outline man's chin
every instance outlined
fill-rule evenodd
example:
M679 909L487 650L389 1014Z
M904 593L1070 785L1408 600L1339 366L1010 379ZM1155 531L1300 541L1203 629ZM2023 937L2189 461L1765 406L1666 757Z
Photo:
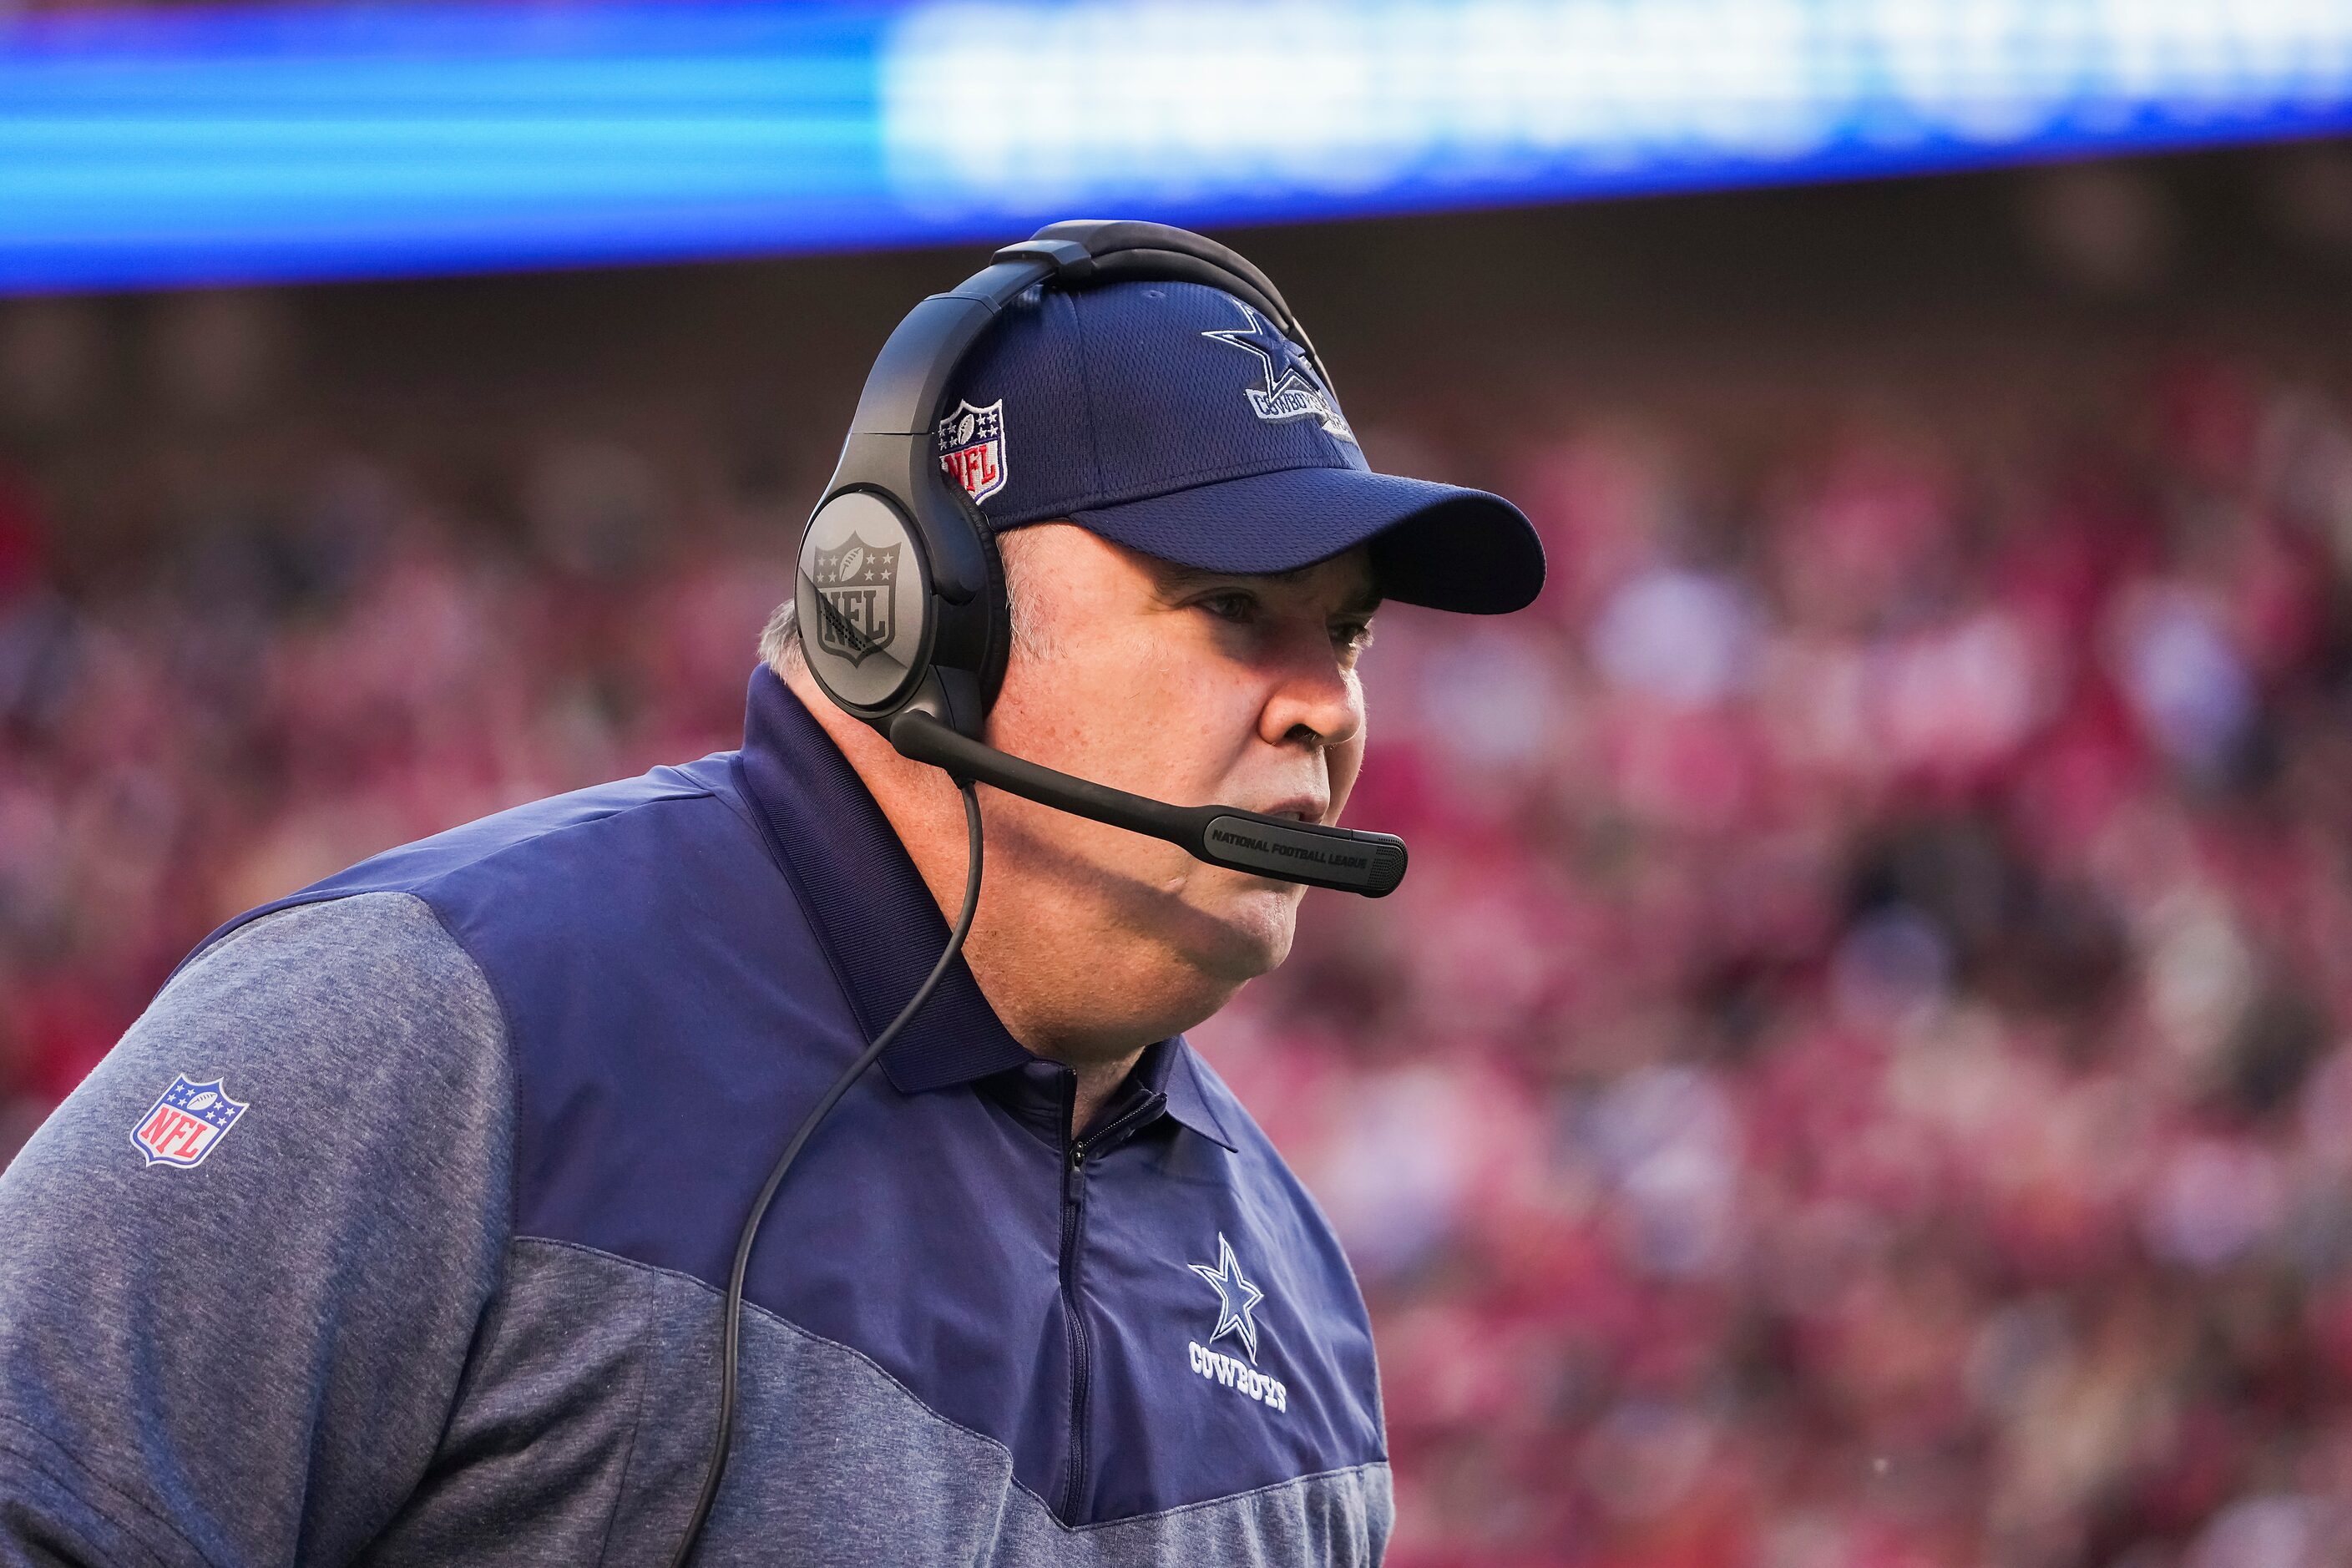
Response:
M1276 968L1287 955L1293 940L1299 891L1295 887L1251 879L1235 878L1245 885L1234 889L1210 908L1193 910L1200 917L1191 931L1193 961L1207 974L1235 987Z
M1140 939L1197 977L1203 995L1215 994L1202 1015L1214 1011L1238 986L1277 967L1289 952L1303 889L1297 886L1189 861L1174 876L1156 883L1137 879L1127 881L1113 929L1129 939Z

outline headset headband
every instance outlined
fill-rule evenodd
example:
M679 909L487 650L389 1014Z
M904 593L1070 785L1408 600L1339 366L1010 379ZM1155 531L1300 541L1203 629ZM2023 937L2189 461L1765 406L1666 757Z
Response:
M901 321L881 351L862 391L850 433L904 436L929 434L949 384L962 359L1004 306L1040 280L1069 289L1129 280L1191 281L1231 292L1274 321L1306 353L1327 389L1330 384L1318 353L1275 285L1259 269L1228 247L1170 226L1131 220L1067 220L1043 227L1032 239L1000 248L987 267L950 291L926 298Z

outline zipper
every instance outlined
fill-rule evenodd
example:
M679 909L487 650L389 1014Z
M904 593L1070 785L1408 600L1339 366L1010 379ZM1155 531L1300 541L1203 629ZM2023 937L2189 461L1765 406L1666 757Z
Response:
M1062 1222L1059 1279L1071 1359L1070 1456L1059 1515L1066 1523L1076 1524L1090 1469L1089 1430L1091 1337L1077 1293L1077 1271L1083 1243L1086 1166L1159 1116L1165 1101L1155 1094L1108 1126L1095 1129L1090 1138L1072 1138L1064 1155L1062 1180ZM1063 1126L1069 1127L1075 1098L1075 1075L1065 1079Z
M1067 1150L1063 1174L1062 1235L1060 1260L1060 1284L1068 1334L1071 1363L1071 1442L1061 1513L1065 1523L1076 1523L1088 1468L1088 1406L1090 1388L1090 1337L1076 1291L1076 1269L1084 1220L1084 1168L1087 1149L1084 1140L1074 1140Z

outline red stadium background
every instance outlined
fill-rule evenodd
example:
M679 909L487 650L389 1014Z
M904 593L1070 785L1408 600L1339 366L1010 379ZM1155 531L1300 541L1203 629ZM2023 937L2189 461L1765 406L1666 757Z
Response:
M1233 234L1313 322L1375 465L1490 486L1522 500L1548 538L1553 581L1535 612L1492 625L1386 611L1367 663L1375 738L1352 819L1411 839L1414 875L1381 905L1314 895L1291 963L1198 1033L1347 1237L1378 1323L1402 1516L1393 1563L1618 1568L2314 1568L2352 1560L2352 153L2319 145L1921 181ZM873 350L907 303L968 269L970 255L923 255L0 304L0 1159L71 1089L213 924L381 847L527 798L733 744L755 637Z

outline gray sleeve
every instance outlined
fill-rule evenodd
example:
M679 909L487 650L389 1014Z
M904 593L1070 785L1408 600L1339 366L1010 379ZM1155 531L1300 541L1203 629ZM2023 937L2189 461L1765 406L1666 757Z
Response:
M512 1100L501 1012L480 970L418 899L372 893L280 911L243 928L183 971L0 1175L0 1563L245 1565L345 1562L381 1528L423 1476L451 1409L478 1319L496 1288L508 1230Z

